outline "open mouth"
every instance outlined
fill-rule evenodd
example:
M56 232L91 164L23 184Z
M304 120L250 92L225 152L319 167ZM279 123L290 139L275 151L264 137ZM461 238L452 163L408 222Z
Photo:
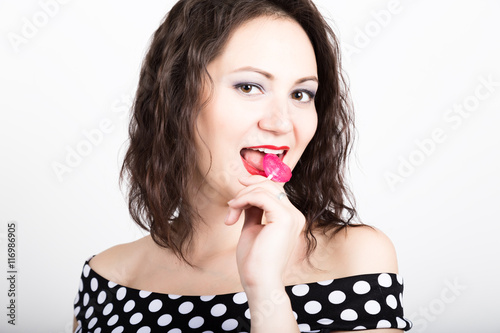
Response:
M290 147L282 146L284 147L266 146L259 146L253 147L243 148L240 152L241 157L244 166L249 173L253 175L257 175L266 176L263 166L263 160L265 155L270 154L275 154L282 161Z

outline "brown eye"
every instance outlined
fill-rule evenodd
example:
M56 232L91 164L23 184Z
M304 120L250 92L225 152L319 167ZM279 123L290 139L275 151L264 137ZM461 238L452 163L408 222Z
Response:
M292 99L302 103L306 103L311 102L314 98L314 94L307 91L296 91L291 94Z
M293 99L295 99L301 101L303 97L304 94L301 92L296 92L291 95L293 95Z
M262 88L254 84L245 83L236 85L235 84L235 88L239 90L242 93L246 95L256 95L262 93Z
M242 85L240 88L240 90L244 93L249 93L251 92L253 87L250 85Z

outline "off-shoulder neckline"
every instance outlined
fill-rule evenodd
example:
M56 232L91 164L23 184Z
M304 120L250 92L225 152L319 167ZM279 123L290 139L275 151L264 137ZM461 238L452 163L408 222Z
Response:
M244 291L238 291L227 293L217 294L197 295L166 293L157 292L134 288L117 283L106 278L94 270L89 264L90 260L96 255L94 255L85 260L84 270L84 276L89 277L91 272L96 277L105 282L112 288L124 288L128 290L150 294L161 295L171 298L186 297L195 297L234 296L235 294L244 293ZM296 286L301 286L306 285L310 287L313 286L326 286L331 285L335 281L343 282L350 280L361 280L365 277L370 277L379 276L383 274L386 274L390 276L395 276L400 284L403 284L401 275L389 272L378 272L376 273L365 273L329 279L320 281L308 282L290 285L286 285L284 289L289 290ZM86 274L85 271L86 267L88 267L88 271Z

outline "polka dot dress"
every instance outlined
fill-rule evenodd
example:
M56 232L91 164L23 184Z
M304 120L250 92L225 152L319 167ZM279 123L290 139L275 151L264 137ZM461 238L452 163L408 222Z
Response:
M78 292L74 304L74 311L78 324L75 333L123 333L139 333L162 332L170 333L193 332L250 332L251 317L245 292L205 296L186 296L149 292L126 287L107 280L92 270L88 264L90 258L84 265ZM381 273L354 276L325 281L285 287L290 298L294 314L301 332L328 333L333 330L346 330L351 331L380 328L396 328L407 330L411 329L411 322L403 317L402 297L403 285L401 277L395 274Z

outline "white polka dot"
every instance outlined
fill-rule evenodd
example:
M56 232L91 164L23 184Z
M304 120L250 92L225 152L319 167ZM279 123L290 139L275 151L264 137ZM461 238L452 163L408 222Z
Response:
M85 318L87 319L91 317L90 316L93 314L94 310L94 309L91 305L87 310L85 314Z
M106 305L103 310L103 314L106 315L110 314L110 312L111 312L113 308L113 304L111 303L110 303Z
M317 282L319 285L326 286L331 284L334 280L332 279L330 280L328 280Z
M119 316L115 314L116 315L114 315L108 320L107 325L109 326L113 326L118 321L119 317Z
M149 291L145 291L141 290L139 293L139 296L142 298L146 298L153 293ZM150 329L149 327L146 328Z
M293 315L296 321L298 318L298 316L296 312L294 311L292 311Z
M385 320L380 320L377 324L376 328L391 328L391 325L389 321Z
M178 298L182 297L182 295L170 294L169 293L168 297L173 300L180 299Z
M135 301L131 300L129 300L124 306L123 311L126 312L126 313L131 311L135 306Z
M369 300L371 301L366 302L364 307L366 312L372 315L375 315L379 313L381 309L381 308L380 304L377 301L373 300Z
M216 296L214 295L207 295L203 296L200 296L201 301L206 302L207 302L211 300Z
M116 294L116 298L119 300L123 300L126 295L126 289L125 287L121 287L120 290L119 288Z
M151 333L151 328L147 326L144 326L140 328L136 333Z
M109 288L113 288L118 285L114 282L110 281L108 281L108 286Z
M299 285L295 285L292 289L292 293L295 295L300 297L306 295L309 291L309 286L305 284L301 284Z
M102 329L99 327L95 329L93 333L101 333Z
M386 299L386 301L387 305L393 309L396 309L397 305L397 300L395 296L393 295L388 295Z
M191 312L193 310L194 306L192 302L187 301L187 302L182 303L179 307L178 311L182 314L186 314Z
M301 332L304 331L310 331L311 329L309 325L307 324L299 324L298 327Z
M138 324L143 318L143 316L142 314L138 312L131 316L130 321L131 324L134 325Z
M383 287L390 287L392 284L392 280L389 274L385 273L379 275L378 280L379 285Z
M94 318L93 318L89 321L88 328L91 329L94 327L98 320L95 316Z
M180 329L176 328L170 330L166 333L182 333L182 331Z
M337 290L334 291L330 293L328 298L331 303L334 304L339 304L345 301L346 297L345 293L341 291Z
M83 282L80 278L79 289L79 291L82 292L83 290Z
M397 324L397 328L402 329L406 327L406 322L402 319L400 317L396 317Z
M157 322L159 326L167 326L172 320L172 316L168 314L163 314L165 315L160 316Z
M99 303L97 304L103 304L106 299L107 295L105 291L101 291L98 296L97 302Z
M83 301L83 305L86 306L89 302L89 300L90 298L88 293L85 293L84 296Z
M251 319L251 316L250 309L247 309L244 314L247 319Z
M86 277L88 277L91 269L89 265L87 264L85 264L83 270L83 275Z
M403 279L401 275L396 275L398 283L401 285L403 285Z
M367 328L363 326L358 326L354 328L352 329L354 330L366 330Z
M245 292L239 292L234 295L233 298L234 303L239 304L243 304L248 301L247 297Z
M317 322L322 325L329 325L333 323L334 321L334 320L326 318L323 318L317 321Z
M112 333L120 333L124 332L124 328L122 326L118 326L120 327L117 327L110 332Z
M370 290L370 286L368 282L364 281L359 281L355 283L353 287L353 290L355 293L360 295L368 293Z
M350 309L345 309L347 310L342 311L340 315L340 317L342 320L349 321L353 321L357 320L358 316L356 312L354 310Z
M196 329L202 326L204 322L204 320L201 316L198 316L194 317L189 321L188 326L193 329Z
M227 311L227 307L223 304L217 304L212 307L211 312L212 316L217 317L219 317L223 315Z
M225 321L224 321L222 325L222 329L226 331L230 331L235 329L238 325L238 321L234 319L229 319Z
M81 309L79 306L74 309L74 313L75 317L78 315Z
M306 303L304 307L305 311L310 314L315 314L319 312L320 312L322 307L320 303L316 301L310 301Z
M78 292L74 300L74 301L75 306L77 304L79 300L79 295L80 295Z
M151 301L148 307L149 311L154 313L160 310L163 304L162 304L161 300L157 299Z
M98 282L96 278L92 278L91 283L91 289L92 291L96 291L98 288Z

